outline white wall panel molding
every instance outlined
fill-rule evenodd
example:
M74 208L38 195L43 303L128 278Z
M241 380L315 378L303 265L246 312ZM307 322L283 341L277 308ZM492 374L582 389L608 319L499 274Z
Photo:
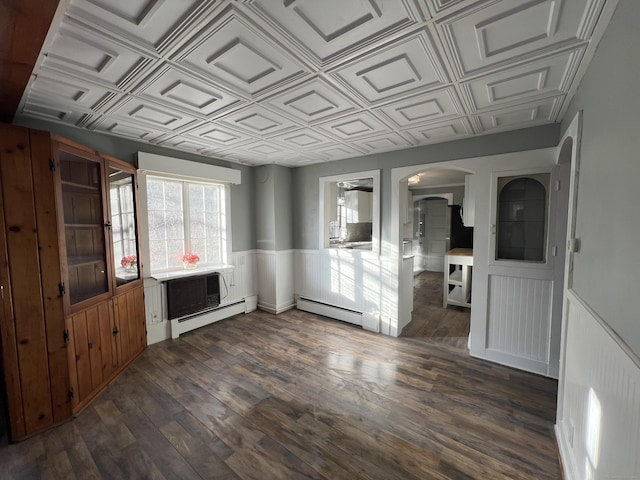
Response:
M419 8L418 3L404 0L326 0L319 2L313 0L294 0L278 2L254 2L250 7L253 12L298 49L307 60L319 67L344 59L349 54L369 47L379 39L387 39L407 28L412 26L428 17L428 10ZM339 11L341 15L334 15Z
M561 374L556 434L566 480L626 478L640 478L640 461L637 454L640 449L640 360L592 309L573 290L567 293L567 319L563 330L565 340L563 374Z
M374 105L386 100L399 96L441 87L448 83L449 79L437 52L433 49L433 43L427 30L422 29L382 47L377 47L375 51L354 60L332 71L331 76L354 94L369 105Z
M520 102L525 99L558 96L568 89L572 82L585 50L584 45L562 53L542 58L510 68L460 84L460 88L469 106L470 112L498 107Z
M593 29L605 0L584 0L579 2L563 0L502 0L482 3L475 7L464 10L437 23L442 37L448 48L458 75L462 77L505 64L510 61L529 58L556 48L561 48L587 40Z
M257 25L234 8L229 8L221 17L207 25L201 33L184 46L172 60L200 74L205 78L213 77L216 81L228 86L233 90L241 91L248 95L257 96L273 89L280 85L306 76L309 72L306 67L271 38Z
M257 250L256 257L258 288L258 308L272 313L277 314L292 308L295 304L293 283L294 275L294 250L279 251Z
M366 314L365 328L389 334L389 305L392 301L387 290L389 286L385 263L381 257L363 252L347 252L336 250L295 250L294 257L294 292L296 296L324 304Z
M543 370L534 370L546 375L549 358L549 347L550 329L552 280L528 278L489 274L486 346L487 354L496 353L511 356L516 361L511 366L520 367L519 360L532 361L538 363ZM527 298L534 301L523 302Z

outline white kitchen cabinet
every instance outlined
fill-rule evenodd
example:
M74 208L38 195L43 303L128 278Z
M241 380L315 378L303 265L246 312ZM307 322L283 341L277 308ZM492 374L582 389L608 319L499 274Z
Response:
M471 308L471 288L473 257L473 250L468 248L457 248L446 252L445 257L444 282L443 289L443 307L445 308L449 305L461 306Z

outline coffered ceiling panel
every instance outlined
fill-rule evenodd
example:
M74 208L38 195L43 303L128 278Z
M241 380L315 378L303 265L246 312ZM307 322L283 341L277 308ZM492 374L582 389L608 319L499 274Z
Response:
M207 122L184 133L184 137L189 137L205 145L209 145L212 150L223 150L235 146L248 143L255 141L255 138L240 132L232 130L210 122Z
M381 122L370 113L365 111L350 115L322 124L317 127L330 135L343 141L350 141L367 137L384 134L388 131L388 127Z
M246 102L215 83L205 82L187 73L173 68L169 64L152 73L146 81L132 91L136 95L156 101L191 113L196 116L210 118L230 109L238 107L246 103Z
M494 132L513 129L521 125L532 125L548 123L560 107L563 97L555 97L536 102L527 103L489 112L482 113L474 117L475 123L481 132Z
M133 124L146 124L153 128L173 132L175 132L197 122L196 118L170 108L131 96L127 96L107 112L111 116L116 119L120 119Z
M227 12L204 27L203 31L186 44L173 60L188 69L194 70L205 78L227 85L234 90L249 96L255 96L286 82L306 75L308 71L293 56L289 54L264 32L234 8L229 8Z
M453 88L448 88L443 90L415 95L400 101L397 101L375 110L382 116L392 122L393 125L399 128L405 128L410 126L441 121L448 118L463 116L464 112L457 98L457 94Z
M81 2L75 2L68 8L68 15L79 20L89 22L103 31L116 34L155 52L159 52L189 25L190 20L200 15L215 4L220 3L215 1L190 0L88 0Z
M436 88L448 82L447 76L425 30L402 38L383 48L377 48L371 53L355 60L335 71L331 75L370 105L395 96Z
M337 160L560 121L605 28L603 9L615 5L615 0L63 0L16 113L16 121L32 117L245 164L277 163L292 166Z
M453 63L460 76L465 76L498 64L523 58L554 48L587 40L591 34L605 0L501 0L481 3L439 23L442 34L451 52Z
M84 25L75 22L68 17L62 24L43 62L43 66L82 78L116 89L127 85L131 77L151 60L141 52L137 52L111 38L97 34Z
M428 12L419 10L412 1L399 0L285 0L283 1L257 1L252 3L250 8L273 25L302 52L308 55L317 66L323 66L351 52L359 50L376 40L388 37L404 27L414 25Z
M218 119L219 123L229 126L230 128L249 133L258 137L268 137L294 129L300 125L279 114L271 111L261 106L254 104Z
M460 85L465 94L470 106L470 112L520 101L524 99L535 97L557 95L567 90L572 81L584 51L583 47L512 68L510 68Z
M263 105L268 105L307 124L313 124L343 114L351 112L359 108L357 104L321 78L317 77L299 86L292 87L277 95L263 101Z
M428 144L452 140L469 136L474 133L472 128L469 122L466 118L462 118L419 127L415 127L404 131L404 133L409 135L418 145Z

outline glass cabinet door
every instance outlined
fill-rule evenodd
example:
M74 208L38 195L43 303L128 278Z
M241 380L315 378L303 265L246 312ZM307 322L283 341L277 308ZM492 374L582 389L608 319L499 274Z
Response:
M140 275L136 223L135 184L134 174L111 164L108 169L109 195L110 200L111 228L113 247L113 256L116 287L124 285L139 279Z
M102 186L102 165L99 159L84 158L64 150L59 150L59 162L61 186L68 279L67 287L71 306L78 303L109 291L109 278L107 268L107 255L105 237L105 226Z

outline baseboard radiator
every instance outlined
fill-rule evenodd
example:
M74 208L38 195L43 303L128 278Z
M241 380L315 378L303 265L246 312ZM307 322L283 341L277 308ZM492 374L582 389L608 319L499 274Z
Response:
M363 327L363 313L337 306L301 297L297 297L296 304L297 309L308 312L332 318L360 326Z
M195 314L170 320L171 330L171 338L176 339L182 334L241 313L248 313L257 309L257 296L251 296L234 303L223 305Z

